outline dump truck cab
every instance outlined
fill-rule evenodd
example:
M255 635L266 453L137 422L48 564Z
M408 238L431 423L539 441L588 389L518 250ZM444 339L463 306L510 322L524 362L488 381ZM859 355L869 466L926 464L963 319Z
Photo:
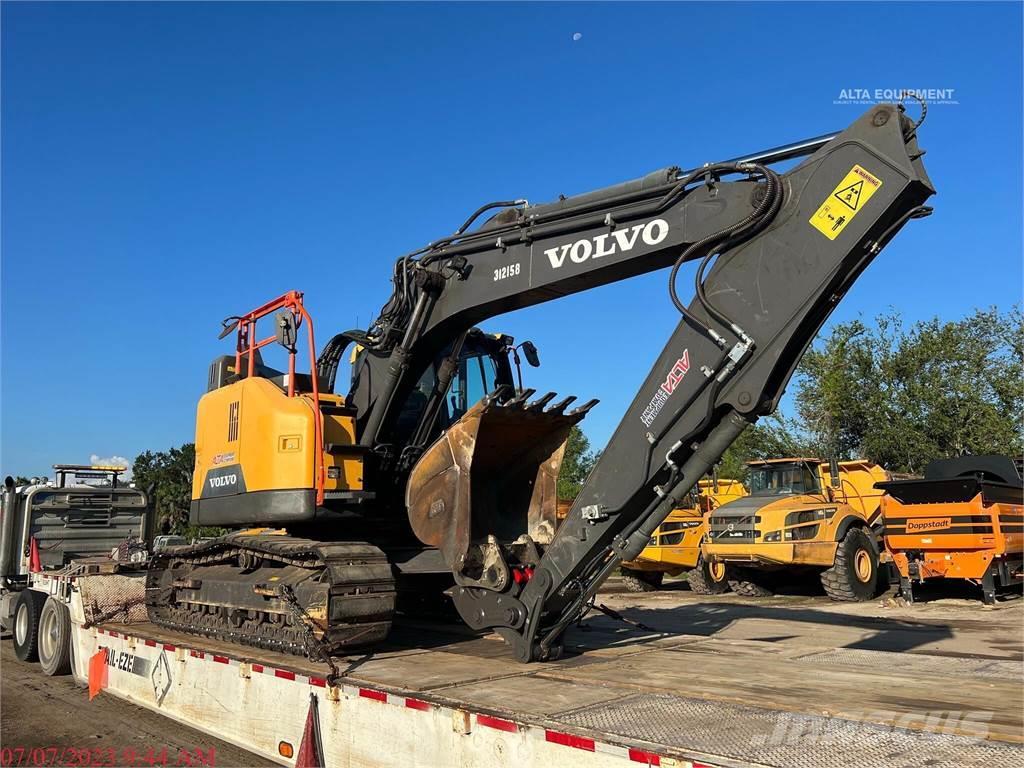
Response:
M823 585L832 598L842 600L869 599L874 593L879 561L878 526L881 492L873 485L890 477L880 466L866 460L840 461L801 457L748 462L747 484L750 494L712 511L701 553L709 563L723 563L734 568L733 588L752 595L770 592L771 572L798 566L820 571Z
M701 594L712 594L726 591L728 587L725 564L706 565L701 555L701 543L707 531L708 514L722 505L747 495L747 490L740 481L726 478L709 478L700 480L687 496L687 505L673 510L662 524L653 533L649 544L637 559L622 565L623 582L630 591L648 591L659 588L665 575L675 576L687 571L691 590Z

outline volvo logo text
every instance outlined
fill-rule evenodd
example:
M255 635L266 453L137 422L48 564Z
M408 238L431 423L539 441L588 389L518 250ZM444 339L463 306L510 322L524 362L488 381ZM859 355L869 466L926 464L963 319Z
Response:
M649 222L615 230L610 233L561 245L544 251L553 269L557 269L563 266L567 258L575 263L580 264L588 260L631 251L639 239L648 246L659 245L668 236L669 224L663 219L656 219Z

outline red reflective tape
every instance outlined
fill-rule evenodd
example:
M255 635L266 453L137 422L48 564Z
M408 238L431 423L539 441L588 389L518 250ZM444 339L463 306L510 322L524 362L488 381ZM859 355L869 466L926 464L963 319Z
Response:
M656 754L636 749L628 749L628 755L630 760L652 766L660 766L660 756ZM694 768L700 768L700 764L694 763Z
M314 686L321 687L326 687L326 679L322 678L314 677L309 677L309 683Z
M212 657L214 662L218 663L227 664L229 663L229 659L225 656L213 655Z
M595 752L595 744L594 740L555 731L545 730L545 737L546 741L587 751Z
M416 699L407 698L405 700L405 707L415 709L421 711L428 711L432 708L430 703Z
M518 725L514 722L482 714L477 714L476 719L478 724L495 729L513 733L518 732Z
M116 638L119 637L118 633L117 633L113 631L107 630L107 634L112 637Z
M386 702L387 698L387 694L385 692L368 689L360 688L359 693L360 697L366 698L381 702Z
M147 639L146 641L145 639L145 645L149 647L156 647L157 643L155 641Z
M295 673L287 670L276 669L274 672L275 677L290 680L295 680Z
M164 644L163 646L163 650L172 652L176 650L176 646L168 644Z
M264 668L263 665L257 664L252 664L252 671L255 672L260 673L264 672Z
M205 654L201 651L191 650L190 653L191 656L197 658L201 659L205 658Z

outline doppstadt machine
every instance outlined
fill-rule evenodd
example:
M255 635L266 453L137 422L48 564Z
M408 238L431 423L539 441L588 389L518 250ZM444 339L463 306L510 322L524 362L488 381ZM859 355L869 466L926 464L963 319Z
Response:
M902 597L912 603L914 599L914 584L933 579L966 579L981 586L984 603L993 605L998 590L1022 585L1024 578L1024 484L1021 475L1021 461L997 454L937 460L928 463L923 479L894 480L877 484L885 493L881 504L885 546L899 572Z

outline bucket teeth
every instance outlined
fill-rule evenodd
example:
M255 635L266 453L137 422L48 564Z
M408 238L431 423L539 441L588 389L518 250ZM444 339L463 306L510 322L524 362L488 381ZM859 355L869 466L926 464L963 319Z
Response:
M509 385L501 385L485 397L485 402L489 405L497 403L497 404L501 404L509 399L514 394L515 390Z
M518 392L516 396L504 403L504 407L511 408L522 408L528 400L537 391L534 389L528 388Z
M568 416L580 416L584 415L596 405L599 403L599 399L591 399L591 400L569 412Z
M565 408L577 399L577 397L571 395L567 397L551 406L546 412L550 414L561 414Z
M533 413L537 413L542 412L545 406L556 396L556 392L548 392L548 393L528 405L526 410Z

